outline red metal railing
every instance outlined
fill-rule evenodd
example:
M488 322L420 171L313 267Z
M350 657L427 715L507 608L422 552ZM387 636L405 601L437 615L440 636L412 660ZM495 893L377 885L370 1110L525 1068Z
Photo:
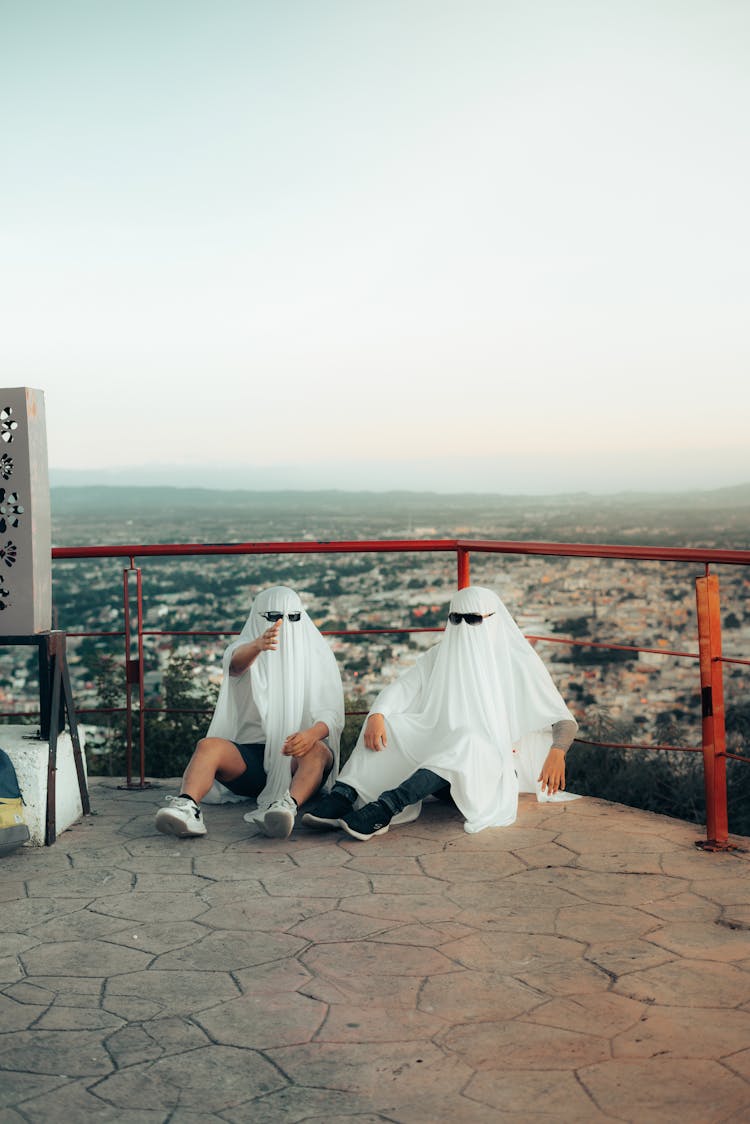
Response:
M618 560L699 563L705 567L705 576L695 579L699 652L695 653L554 637L529 637L530 640L671 655L693 659L699 662L702 709L702 746L694 747L630 743L626 747L703 753L706 800L706 849L729 850L726 787L726 758L750 762L750 757L727 752L724 716L723 671L724 663L746 664L750 661L722 656L718 577L710 572L710 565L750 565L750 551L695 548L636 547L590 544L503 541L455 538L435 540L379 540L272 542L216 544L151 544L52 548L53 560L74 560L100 558L125 558L130 565L123 572L123 595L125 615L127 744L127 787L145 787L144 717L145 713L143 638L147 635L227 635L203 631L165 632L144 629L141 569L135 559L215 555L354 554L373 553L455 553L457 588L470 584L471 554L542 555L552 557L613 559ZM133 717L133 691L137 692L138 721L139 785L132 785ZM331 635L361 635L439 630L435 629L388 628L335 632ZM596 743L624 748L623 743Z

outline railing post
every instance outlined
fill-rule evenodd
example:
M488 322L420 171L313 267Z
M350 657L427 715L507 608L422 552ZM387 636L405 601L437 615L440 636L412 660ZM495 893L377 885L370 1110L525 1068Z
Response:
M728 841L728 825L726 779L726 742L723 685L723 670L721 660L721 629L718 576L708 574L696 580L696 589L702 713L702 734L706 812L706 841L695 844L704 849L715 851L735 849Z
M132 558L130 568L123 571L124 581L124 594L126 681L126 788L138 787L143 788L150 787L145 781L145 694L144 681L142 581L141 568L135 567ZM139 729L139 783L134 785L132 779L133 734L132 725L132 689L135 684L138 689ZM135 630L134 636L130 605L131 576L135 576L136 611Z
M470 586L470 553L468 548L459 546L457 549L457 584L459 590Z

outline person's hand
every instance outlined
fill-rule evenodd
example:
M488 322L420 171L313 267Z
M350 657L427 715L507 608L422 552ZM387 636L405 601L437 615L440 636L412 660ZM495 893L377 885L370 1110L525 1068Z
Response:
M364 737L364 745L369 749L377 752L387 747L387 740L384 716L379 713L374 713L369 716L366 723Z
M299 758L305 756L316 743L319 739L319 735L315 729L311 729L303 730L290 735L285 741L281 751L283 755Z
M275 622L259 636L253 640L240 645L235 649L230 662L229 673L233 676L240 676L251 666L262 652L268 650L275 650L278 646L279 634L281 626L281 619Z
M559 790L565 790L565 754L563 750L555 748L551 748L542 767L538 780L541 784L543 793L553 795Z
M278 648L279 636L282 620L280 619L276 621L257 638L255 642L257 646L258 653L269 650L275 650Z

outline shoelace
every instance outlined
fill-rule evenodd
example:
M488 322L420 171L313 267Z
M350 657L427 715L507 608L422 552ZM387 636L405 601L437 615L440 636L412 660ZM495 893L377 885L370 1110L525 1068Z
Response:
M196 819L200 819L201 813L200 807L195 804L190 798L178 796L167 796L166 801L167 805L190 811Z

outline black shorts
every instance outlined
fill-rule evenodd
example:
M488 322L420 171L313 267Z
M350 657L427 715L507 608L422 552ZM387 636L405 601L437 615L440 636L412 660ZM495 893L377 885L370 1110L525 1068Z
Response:
M231 781L222 781L221 783L236 795L252 797L257 797L266 785L266 774L263 766L264 761L265 745L261 743L233 743L240 753L246 765L246 771L238 777Z
M246 771L234 780L219 782L238 796L257 797L265 786L267 777L264 766L265 743L233 743L246 763ZM333 756L324 771L322 781L326 779L333 765Z

